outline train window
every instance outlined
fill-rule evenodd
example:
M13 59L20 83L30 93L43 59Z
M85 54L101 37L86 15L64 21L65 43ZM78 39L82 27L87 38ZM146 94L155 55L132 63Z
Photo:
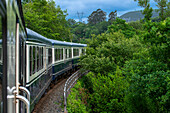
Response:
M75 49L73 49L73 56L75 56Z
M32 47L30 46L29 56L30 62L30 75L32 75Z
M0 46L0 62L2 62L2 48Z
M67 60L67 49L65 49L65 57Z
M48 52L48 64L51 64L52 62L52 49L50 48Z
M77 49L77 56L79 56L79 49Z
M86 54L85 53L85 50L83 48L82 50L82 55Z
M79 56L79 49L73 49L73 54L74 58L75 56Z
M59 60L61 60L61 59L62 55L61 57L62 51L63 50L59 49Z
M59 59L59 49L55 49L57 50L57 62Z
M1 107L2 103L2 65L4 64L0 63L0 68L1 66L0 71L0 113L2 111ZM2 47L2 23L1 14L0 17L0 44ZM1 55L2 51L2 49L1 47L0 54L0 58L2 62L2 53Z
M58 49L55 49L55 61L58 61Z
M43 51L42 53L43 48L41 46L40 48L40 69L44 68L43 67Z
M42 69L44 66L44 61L43 57L44 53L43 50L43 46L41 52L42 50L41 55L42 58L41 59L42 65Z
M41 54L42 50L41 52L41 47L39 47L39 70L40 70L42 66L41 67L42 63L41 60L42 62L41 57L42 52Z
M61 49L61 60L63 60L63 49Z
M55 49L55 61L57 61L57 49Z
M69 50L69 58L73 57L72 56L72 53L70 48Z
M40 68L39 67L39 59L40 61L39 55L40 53L39 48L38 46L36 51L37 55L37 70L38 72Z
M37 48L33 47L33 55L32 53L33 57L33 63L32 61L33 69L33 75L35 73L36 69L36 49Z

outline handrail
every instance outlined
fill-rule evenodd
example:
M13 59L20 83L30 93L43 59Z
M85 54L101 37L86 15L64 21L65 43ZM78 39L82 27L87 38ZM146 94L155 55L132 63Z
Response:
M26 104L27 109L27 113L30 113L30 104L28 100L24 97L20 95L8 95L7 98L10 99L18 99L22 101Z
M29 102L30 100L30 93L28 89L24 87L20 86L19 85L19 89L23 91L27 94L27 98Z

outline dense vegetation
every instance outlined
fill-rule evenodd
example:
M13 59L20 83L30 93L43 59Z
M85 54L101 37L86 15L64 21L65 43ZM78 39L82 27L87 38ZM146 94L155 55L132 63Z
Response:
M82 113L91 112L110 112L147 113L166 113L170 112L170 32L169 3L167 0L154 0L158 3L159 11L159 17L160 21L156 21L159 19L151 19L153 11L149 4L150 0L137 0L140 6L145 8L143 12L144 16L144 19L140 21L127 23L123 20L116 18L116 11L110 13L108 21L106 19L106 13L100 9L98 9L91 14L88 18L88 23L75 22L75 20L71 19L66 20L67 12L62 10L59 6L56 9L54 0L45 1L47 0L32 0L32 2L27 2L30 0L26 0L23 4L24 14L26 25L29 28L49 38L53 39L87 43L88 45L86 52L86 55L81 57L80 61L83 71L89 70L90 73L80 79L73 89L68 98L68 112L84 112Z
M123 20L117 18L108 28L107 31L98 35L92 35L92 39L88 39L88 46L86 51L86 55L81 57L80 64L83 68L83 70L88 70L91 72L78 81L78 82L72 90L68 98L68 112L84 112L110 112L146 113L166 113L170 112L170 18L167 17L165 20L163 17L161 22L155 22L151 21L152 11L150 5L146 4L145 17L143 21L139 21L135 22L127 23Z
M32 2L28 2L31 0L25 0L25 2L23 2L23 9L26 26L28 28L33 30L46 37L57 40L61 40L70 41L70 29L67 23L66 16L68 15L67 12L68 11L62 11L60 7L58 5L57 9L55 3L53 0L32 0Z

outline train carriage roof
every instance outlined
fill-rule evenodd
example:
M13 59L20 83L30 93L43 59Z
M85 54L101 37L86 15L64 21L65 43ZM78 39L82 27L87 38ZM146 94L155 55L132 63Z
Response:
M72 46L75 47L86 47L88 45L86 44L74 43L72 43Z
M54 45L61 45L65 46L78 47L86 47L87 45L86 44L82 44L69 42L61 41L50 39L49 39L52 43Z
M31 41L38 42L46 44L48 44L52 45L51 41L47 38L39 34L34 31L27 28L26 27L27 35L27 41Z
M71 43L67 42L61 41L50 39L49 40L51 41L52 45L67 46L71 46Z
M38 42L46 44L54 45L59 46L63 46L78 47L85 47L88 45L84 44L74 43L69 42L61 41L50 39L47 38L31 30L27 28L26 27L27 33L27 40L30 41Z

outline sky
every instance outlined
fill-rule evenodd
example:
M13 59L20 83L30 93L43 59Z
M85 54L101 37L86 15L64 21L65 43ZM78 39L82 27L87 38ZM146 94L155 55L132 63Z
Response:
M76 19L74 20L78 21L78 16L77 12L80 13L81 13L80 16L81 16L83 21L87 22L87 17L94 11L95 11L99 8L106 12L108 16L110 12L117 10L118 17L125 13L131 11L139 10L144 9L139 6L138 6L137 2L134 2L134 0L55 0L57 6L59 5L63 11L67 9L67 13L69 14L67 17L67 19ZM155 9L157 8L155 3L154 0L151 0L150 3L152 8ZM83 14L83 18L82 16L82 12Z

